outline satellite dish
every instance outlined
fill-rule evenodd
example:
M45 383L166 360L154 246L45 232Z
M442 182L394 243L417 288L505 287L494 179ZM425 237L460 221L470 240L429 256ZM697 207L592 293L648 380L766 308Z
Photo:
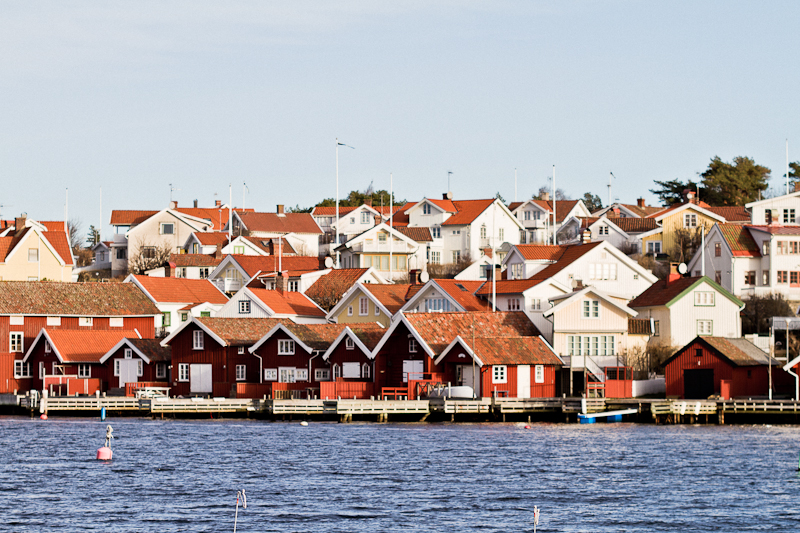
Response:
M678 267L678 271L681 275L685 275L687 272L687 266L685 263L681 263Z
M420 281L423 283L427 283L429 280L429 274L425 271L423 271L420 275Z
M331 268L333 265L333 259L329 256L325 258L324 263L325 267L327 268Z

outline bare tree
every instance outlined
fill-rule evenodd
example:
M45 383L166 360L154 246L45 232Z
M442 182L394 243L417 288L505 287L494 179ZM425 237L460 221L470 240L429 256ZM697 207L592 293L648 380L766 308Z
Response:
M80 248L84 241L82 229L82 220L75 218L73 218L67 221L67 231L70 244L70 248L74 251L76 251Z
M128 258L128 272L132 274L143 274L147 271L160 267L166 264L169 260L172 250L170 243L164 242L159 245L154 245L143 239L139 239L136 244L136 253Z
M340 279L335 279L332 277L324 276L308 289L305 294L324 310L329 311L340 301L342 297L353 285Z
M459 259L459 261L455 263L445 264L428 264L427 268L430 278L435 279L452 279L475 262L471 260L471 255L467 253Z

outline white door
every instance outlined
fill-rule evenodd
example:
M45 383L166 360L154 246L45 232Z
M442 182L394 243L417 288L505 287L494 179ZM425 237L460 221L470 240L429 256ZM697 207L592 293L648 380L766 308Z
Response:
M119 387L124 388L127 383L138 381L138 359L121 359L119 362Z
M190 393L213 393L212 378L212 365L208 364L190 364Z
M421 380L423 377L423 361L403 360L403 382L406 383L409 381L409 377L412 380Z
M519 365L517 368L517 398L530 398L531 394L530 379L531 373L529 365Z
M480 368L476 365L473 372L473 365L461 365L461 381L459 385L471 387L475 393L475 397L478 398L481 396L480 387Z

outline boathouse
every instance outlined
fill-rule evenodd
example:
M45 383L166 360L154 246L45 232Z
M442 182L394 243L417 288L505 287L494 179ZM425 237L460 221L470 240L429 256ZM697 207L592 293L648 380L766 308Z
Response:
M375 386L375 363L372 357L372 351L380 341L385 333L386 329L376 327L372 324L361 323L348 325L344 327L322 356L322 360L328 365L331 380L327 382L323 379L320 380L320 398L352 398L363 399L380 396L380 391Z
M744 397L767 396L769 391L769 369L768 365L772 365L773 390L777 393L790 393L793 383L789 375L784 371L776 360L744 338L729 338L706 336L698 336L665 362L666 393L667 397L691 399L704 399L714 396L720 396L725 399Z

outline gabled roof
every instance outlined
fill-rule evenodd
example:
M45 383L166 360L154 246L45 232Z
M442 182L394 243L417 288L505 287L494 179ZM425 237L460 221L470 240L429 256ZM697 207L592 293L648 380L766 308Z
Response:
M34 348L42 338L46 339L49 343L58 360L63 363L100 363L104 355L123 339L127 337L137 337L136 331L114 330L96 330L92 329L76 330L57 329L47 330L43 328L34 340L25 356L26 361L32 353Z
M546 318L558 311L573 304L577 300L581 300L587 294L591 293L611 306L630 316L637 316L638 312L612 298L604 292L599 290L592 286L588 286L580 290L550 298L550 302L555 302L554 306L547 310L544 314Z
M42 282L5 281L0 283L0 315L25 315L93 317L110 316L152 316L161 314L150 299L134 284L126 283L76 283Z
M198 304L206 302L213 304L224 304L229 300L209 279L195 279L164 277L152 277L144 275L131 275L125 280L138 284L156 303L175 303Z
M405 303L407 298L408 289L412 286L409 284L364 284L360 286L367 292L368 292L389 312L390 316L396 314Z
M212 267L219 265L222 260L222 256L217 257L213 254L170 254L169 262L172 266L179 267L185 267L194 266L203 267L207 266Z
M192 317L189 321L184 322L180 329L191 323L195 323L214 336L220 344L230 346L253 345L278 324L291 321L287 319L240 318ZM162 343L172 338L179 331L177 330Z
M709 205L702 202L699 203L687 202L680 204L676 204L648 216L648 218L652 218L659 222L668 216L674 215L686 210L693 210L717 221L724 224L725 220L721 215L708 210Z
M397 207L391 217L393 227L407 226L410 221L410 217L407 213L411 208L415 206L418 202L408 202L402 206Z
M297 254L297 253L290 243L286 239L270 238L262 238L250 236L242 236L241 238L247 241L263 252L268 255L277 255L278 253L282 253L284 257Z
M275 233L283 234L292 233L321 234L321 230L310 213L285 213L281 215L276 213L246 212L247 213L235 213L246 229L252 232Z
M356 346L361 350L363 354L370 358L372 357L372 351L382 338L384 334L385 330L374 323L358 324L337 324L337 326L344 326L338 336L329 346L322 356L323 360L327 361L329 357L340 343L346 338L351 338ZM367 326L366 328L361 326Z
M531 279L535 279L542 280L550 278L595 248L604 244L604 241L596 241L596 242L574 245L567 245L562 253L554 263L546 267L533 275Z
M362 276L368 272L369 268L356 268L352 269L333 269L327 274L316 280L305 292L306 296L314 300L319 304L322 299L332 299L339 300Z
M666 280L661 280L657 281L633 300L629 302L628 306L632 308L663 306L669 307L682 298L696 287L703 283L707 283L717 291L740 307L744 306L743 302L708 277L700 276L695 277L682 277L670 282Z
M698 336L689 343L687 347L696 342L700 342L704 344L718 355L727 360L735 366L754 366L769 365L778 366L778 362L745 338L729 338L705 336ZM683 353L686 348L685 346L662 364L666 365Z
M574 208L581 200L556 200L556 222L559 223L563 222ZM553 212L553 200L533 200L531 201L549 213Z
M413 240L417 242L432 242L433 240L429 227L418 227L400 226L395 229L401 233L405 235Z
M568 245L550 245L528 244L521 244L513 246L525 260L548 261L557 261L568 247Z
M146 363L169 362L171 359L171 347L161 346L159 339L141 339L137 337L127 337L121 340L100 358L99 362L103 363L113 355L118 352L120 348L127 347L142 358Z
M651 218L619 217L605 217L605 219L618 227L618 228L626 233L631 234L641 233L655 229L658 227L658 222Z
M312 209L311 214L313 216L321 216L336 217L336 206L317 206ZM355 207L351 206L342 206L340 205L338 209L340 217L358 209L359 206Z
M176 207L174 211L200 219L206 220L212 222L212 229L218 231L223 229L227 224L229 217L229 210L227 207L223 208L218 207L196 208ZM234 208L233 211L240 214L244 212L253 212L253 209L248 209Z
M198 231L191 234L200 244L207 246L225 246L228 242L229 233L220 231L206 232Z
M325 317L326 313L304 294L298 292L270 290L255 288L247 288L245 290L267 308L277 315L287 315L308 316Z
M473 281L449 279L433 279L428 282L429 287L436 287L446 294L465 311L490 311L490 305L487 301L477 297L477 291L487 282L483 281ZM424 292L424 288L419 293Z
M544 279L533 279L511 280L504 279L495 281L494 293L499 294L520 294L529 289L545 281ZM476 293L477 295L490 296L493 294L493 285L491 281L487 281Z
M452 350L464 349L476 362L479 366L488 365L553 365L562 366L563 362L540 336L480 337L475 337L474 341L471 337L464 338L459 335L436 359L437 365Z
M112 210L110 222L110 225L132 226L140 224L161 211L154 210Z
M325 324L298 324L287 321L281 321L254 344L248 351L255 353L259 347L277 332L282 331L288 334L308 351L317 351L322 352L328 350L346 328L350 328L362 344L368 343L374 347L374 343L378 343L385 329L378 323L342 324L329 323ZM370 332L377 332L377 335ZM378 340L374 340L376 336Z
M761 252L757 244L745 225L734 224L716 224L721 235L729 247L734 257L761 257Z
M279 262L279 256L260 256L230 255L225 258L234 261L250 278L259 273L277 272L280 261L281 268L285 271L307 271L320 270L320 262L318 257L298 256L283 257Z
M29 236L38 234L42 239L44 246L51 250L58 257L56 258L66 265L72 265L74 264L71 250L66 232L62 231L40 231L31 227L26 227L12 236L0 237L0 263L5 262Z
M495 199L487 199L483 200L469 200L453 201L452 203L456 210L456 213L445 220L441 225L469 225L480 215L494 203Z
M365 240L368 236L376 234L383 231L401 241L415 250L421 245L400 231L402 227L391 227L385 222L374 226L351 238L347 242L336 247L336 250L346 250L356 244ZM395 253L410 253L409 251L404 252L399 246Z
M749 223L751 220L750 212L743 206L727 206L715 207L712 206L705 208L709 211L723 217L728 222Z

